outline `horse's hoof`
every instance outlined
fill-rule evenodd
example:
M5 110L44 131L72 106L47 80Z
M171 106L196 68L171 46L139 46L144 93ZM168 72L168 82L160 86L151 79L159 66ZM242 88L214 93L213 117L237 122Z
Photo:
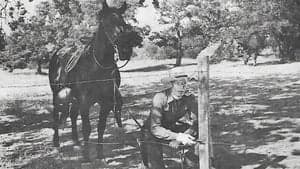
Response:
M80 145L74 145L73 148L74 151L81 151L81 149Z
M148 169L148 167L143 164L139 164L138 168L141 169Z
M121 128L122 128L123 124L122 126L122 122L117 122L118 127Z
M56 149L55 147L52 151L53 154L59 154L60 153L60 149L56 147Z
M84 169L92 169L93 167L90 162L84 162L82 163L81 164L81 168Z
M81 163L90 163L91 161L92 160L88 157L83 157L81 161Z
M72 144L74 146L81 146L81 142L79 141L74 141L73 139Z
M109 166L106 160L104 159L96 159L95 161L95 165L97 166L101 166L99 167L104 168L109 167Z

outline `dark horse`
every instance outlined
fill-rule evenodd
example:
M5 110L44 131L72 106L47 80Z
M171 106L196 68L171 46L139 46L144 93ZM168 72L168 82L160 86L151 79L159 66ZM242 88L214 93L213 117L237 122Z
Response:
M264 50L265 44L265 37L261 35L258 31L254 31L256 32L251 33L244 41L239 43L240 46L244 52L247 52L244 55L244 64L246 65L251 57L253 56L254 62L254 66L256 66L257 58L257 57L263 48Z
M53 102L54 108L53 112L54 124L54 136L53 140L54 146L59 146L59 140L58 129L70 115L72 126L72 138L75 144L80 145L78 138L76 121L79 114L81 114L83 139L83 157L84 161L90 161L89 154L89 138L91 131L91 126L89 116L89 109L94 103L99 103L101 107L98 124L98 143L102 143L107 117L110 111L115 111L115 115L119 115L122 104L121 95L118 88L120 84L120 75L115 58L117 53L120 60L129 60L132 54L132 48L141 45L142 39L137 32L133 31L133 29L130 25L126 24L122 16L126 9L126 3L119 9L108 7L104 0L102 9L99 14L99 27L92 41L87 46L72 69L66 72L66 66L69 61L66 56L59 56L58 52L51 57L49 68L49 76L50 84L53 94ZM98 159L103 159L103 145L97 144ZM117 117L119 126L121 126L121 118Z

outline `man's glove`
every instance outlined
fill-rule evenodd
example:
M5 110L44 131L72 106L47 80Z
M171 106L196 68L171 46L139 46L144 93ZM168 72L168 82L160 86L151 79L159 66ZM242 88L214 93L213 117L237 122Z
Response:
M191 145L196 143L192 140L195 140L195 138L188 134L182 133L178 133L176 137L176 141L177 141L183 144L184 145Z

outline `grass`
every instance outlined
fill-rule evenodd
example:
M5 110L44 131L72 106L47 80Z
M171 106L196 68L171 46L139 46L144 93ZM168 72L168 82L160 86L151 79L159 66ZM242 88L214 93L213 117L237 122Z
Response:
M300 143L298 138L300 137L299 127L300 121L299 108L300 90L299 92L300 76L299 63L277 64L267 64L276 61L258 57L258 62L263 62L258 67L246 66L241 62L224 62L210 66L210 95L212 119L211 123L213 140L217 143L229 143L229 145L224 144L214 145L216 159L215 164L218 169L253 168L296 168L300 166L299 160L297 160ZM0 100L1 104L0 115L0 168L7 169L13 168L36 169L71 169L102 168L95 161L96 156L95 145L90 146L93 162L88 165L82 165L80 151L74 150L71 144L70 126L61 132L61 149L52 148L51 109L51 93L48 83L47 76L36 75L30 70L18 70L11 74L4 72L0 72L0 77L5 80L0 82ZM160 78L173 74L183 73L196 76L196 60L188 59L183 61L183 66L174 68L171 64L176 60L157 61L151 60L139 60L130 62L121 72L122 80L121 90L124 97L125 104L122 115L124 126L122 130L117 129L112 116L108 119L105 142L134 142L138 134L138 129L129 115L129 110L141 121L147 117L151 104L153 94L163 89L160 83ZM111 168L140 168L141 160L139 150L136 144L124 145L106 145L104 150ZM169 168L179 168L178 157L175 150L168 151L166 155ZM97 137L96 129L98 112L94 112L100 108L95 107L91 113L92 132L91 141L96 143ZM189 85L193 92L197 94L197 83L190 83ZM21 87L36 84L45 84L37 87ZM16 86L12 88L2 86Z

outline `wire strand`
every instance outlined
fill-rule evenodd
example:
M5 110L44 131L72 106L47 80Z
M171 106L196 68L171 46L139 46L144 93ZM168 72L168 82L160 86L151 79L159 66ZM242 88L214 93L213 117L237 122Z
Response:
M77 82L59 83L43 83L39 84L25 85L14 85L0 86L0 88L23 88L38 87L42 87L51 85L58 86L65 85L80 84L84 84L93 83L102 82L113 81L116 79L112 78L111 79L107 79L91 80L81 81ZM157 78L157 75L142 75L138 76L123 77L120 79L133 79L139 77L149 77L156 76ZM194 75L200 71L186 71L183 73L194 73L191 75ZM166 76L169 76L169 74L166 74Z

